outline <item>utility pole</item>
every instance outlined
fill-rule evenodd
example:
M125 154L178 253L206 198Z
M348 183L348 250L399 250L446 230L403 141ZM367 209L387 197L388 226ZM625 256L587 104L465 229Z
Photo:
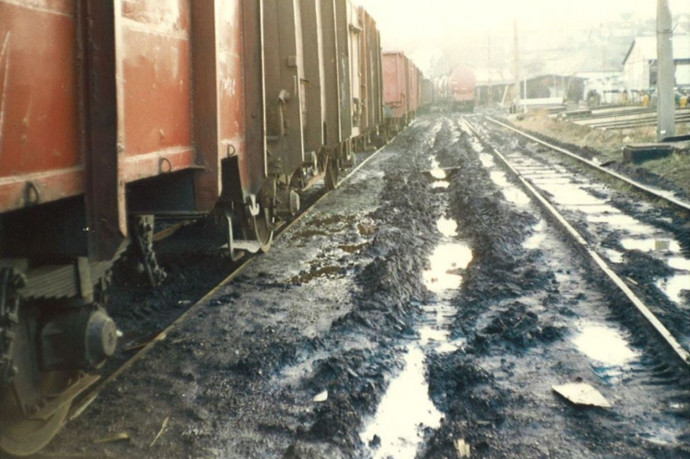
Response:
M492 77L492 73L491 50L491 35L489 34L487 38L488 59L487 60L488 85L487 96L487 104L490 108L493 104L493 98Z
M520 97L520 78L519 74L518 45L518 33L517 18L514 21L514 83L515 101L515 105L516 113L519 109Z
M672 19L668 0L657 0L657 115L657 137L659 141L675 135L675 109L674 80L675 68L673 60L673 40Z

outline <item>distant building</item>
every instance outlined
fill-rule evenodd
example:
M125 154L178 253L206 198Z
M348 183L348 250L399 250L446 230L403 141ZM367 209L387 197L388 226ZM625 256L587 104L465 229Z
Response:
M592 98L593 96L596 104L613 104L621 102L621 92L624 87L623 80L623 73L616 71L604 71L600 72L584 72L578 75L585 79L584 88L584 92L590 104L593 102Z
M491 104L504 104L509 103L512 99L512 93L511 88L514 83L514 79L512 74L506 75L501 70L481 68L475 69L476 80L475 91L477 103L482 105Z
M634 39L623 61L624 71L624 81L625 89L635 92L646 91L656 87L657 81L657 45L655 36L642 36ZM682 88L690 88L690 35L684 34L675 34L673 38L673 52L676 69L675 74L675 86Z

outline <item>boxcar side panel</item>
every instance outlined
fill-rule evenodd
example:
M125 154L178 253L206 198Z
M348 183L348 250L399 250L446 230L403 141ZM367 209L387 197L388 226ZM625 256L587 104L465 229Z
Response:
M302 106L301 99L303 92L300 64L303 60L301 56L301 34L298 28L300 24L298 17L300 13L296 9L295 0L266 0L263 5L264 47L264 68L266 99L266 131L269 150L268 174L290 174L300 166L303 160Z
M261 13L263 0L240 0L241 10L242 48L244 108L244 153L240 161L242 184L242 190L245 195L258 193L264 179L267 175L267 160L266 129L264 64L263 57L264 39Z
M122 0L120 9L116 11L116 25L119 120L118 139L119 148L125 152L124 179L128 182L190 167L195 164L192 131L191 66L190 45L191 26L189 0L178 0L133 2Z
M300 9L303 39L304 67L303 73L305 89L304 95L304 139L306 152L318 152L324 143L323 134L323 126L325 114L323 105L325 98L323 91L323 70L322 66L323 58L323 35L321 31L320 0L300 0Z
M247 184L263 179L263 143L253 145L251 151L247 148L245 141L245 85L243 51L243 25L241 0L216 0L217 68L219 140L216 149L216 165L229 154L238 154L241 182L247 192ZM261 118L257 117L255 123L261 124Z
M362 33L363 28L356 7L348 1L346 6L348 37L349 72L350 112L352 127L351 135L354 137L359 136L362 131L363 95L362 87L364 80L365 70L362 66L362 62L360 56L363 38Z
M340 134L341 142L345 141L351 137L353 125L352 114L352 101L350 75L349 38L348 9L350 6L349 0L335 0L335 10L337 46L338 77L339 83L338 93L341 101L340 108Z
M336 26L336 15L335 0L322 0L321 5L321 19L323 43L323 63L322 67L324 72L324 104L326 117L324 130L325 144L331 148L341 142L341 100L339 90L341 80L338 65L338 44Z
M403 118L410 112L410 88L411 82L409 60L402 52L394 52L392 53L384 53L383 58L383 71L384 101L392 110L392 114L394 118Z
M76 6L73 0L54 1L43 0L24 5L0 0L0 212L16 209L31 204L56 200L83 192L84 175L79 143L80 125L78 110L78 84L79 78L77 65Z

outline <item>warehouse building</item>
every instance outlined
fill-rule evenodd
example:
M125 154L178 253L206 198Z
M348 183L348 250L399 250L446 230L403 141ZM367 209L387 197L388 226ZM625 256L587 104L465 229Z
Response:
M657 45L655 36L642 36L634 39L623 61L624 71L624 80L625 88L633 94L650 90L656 87L657 79ZM675 67L675 85L679 88L690 89L690 34L676 34L673 38L673 51Z

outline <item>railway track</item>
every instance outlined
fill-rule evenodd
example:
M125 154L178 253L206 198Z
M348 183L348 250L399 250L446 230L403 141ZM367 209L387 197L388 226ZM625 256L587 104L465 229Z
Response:
M540 139L528 133L515 128L514 127L493 118L487 117L490 122L509 130L523 137L546 147L554 151L574 159L579 162L611 177L630 185L636 189L679 208L690 211L690 202L676 197L670 192L656 188L640 183L614 171L607 169L596 163L580 156L570 151Z
M551 218L580 248L627 300L625 316L633 314L645 324L645 328L653 338L664 347L674 365L686 377L690 368L690 336L689 332L690 312L681 305L682 301L667 290L665 295L649 295L650 290L661 290L658 285L642 284L615 267L635 250L660 255L669 265L674 266L678 284L687 286L690 279L690 263L682 254L682 249L673 235L626 216L599 196L605 186L581 176L575 176L563 163L551 156L526 153L523 148L498 147L491 137L491 129L498 127L574 159L615 179L620 180L682 212L690 210L690 204L667 193L636 182L602 167L571 152L539 139L492 118L487 118L490 124L483 124L476 121L466 122L467 130L475 139L475 143L486 145L491 152L547 212ZM601 242L606 233L626 233L623 246L615 249L603 247Z
M144 357L157 343L163 341L171 331L177 328L191 315L206 305L217 292L244 272L257 258L258 254L254 254L243 257L232 271L197 300L191 303L171 322L161 330L157 330L144 341L139 340L129 349L134 352L121 364L107 372L107 376L79 395L72 404L67 419L67 424L79 417L97 398L99 394L136 363ZM276 230L275 238L279 237L309 214L330 192L324 189L317 198L304 208L293 218ZM377 155L380 149L372 153L361 155L362 160L349 170L347 175L341 178L340 183L345 182L363 166ZM161 241L170 236L184 224L176 225L171 229L165 229L154 236L155 241Z

